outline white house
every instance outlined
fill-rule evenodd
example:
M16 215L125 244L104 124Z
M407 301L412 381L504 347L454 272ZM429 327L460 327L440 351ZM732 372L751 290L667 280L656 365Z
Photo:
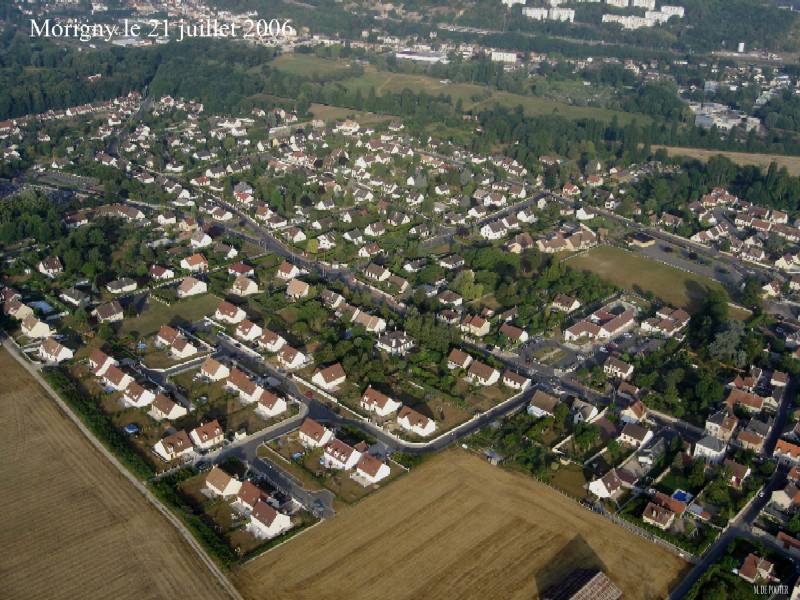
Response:
M312 377L311 382L327 391L334 391L346 381L346 375L340 363L337 363L321 370L317 370Z
M267 503L259 499L253 507L250 517L250 521L247 526L247 530L251 533L258 539L271 539L292 528L291 518L287 515L278 512Z
M58 363L73 358L74 352L57 342L54 338L48 338L44 340L39 348L39 354L42 359L43 360L50 363Z
M302 445L309 448L318 448L324 446L333 436L332 431L326 428L310 418L306 418L302 424L299 431L299 440Z
M406 406L403 406L398 414L397 422L399 426L408 431L423 437L431 435L436 430L436 425L433 420Z
M52 336L55 332L51 327L44 322L39 320L35 316L31 315L23 319L21 330L24 335L30 338L47 338Z
M257 345L268 352L273 353L278 352L286 344L286 340L281 336L274 332L268 329L263 329L261 337L257 341Z
M190 438L195 445L202 449L207 449L222 443L224 439L224 432L216 419L212 421L201 425L192 430L190 434Z
M164 460L168 462L181 457L191 454L194 450L193 446L186 432L182 430L172 435L165 437L154 445L154 451Z
M476 383L483 386L489 386L494 384L499 380L500 376L499 371L486 364L476 360L472 362L467 372L468 376Z
M647 444L653 437L653 432L637 424L631 423L627 423L620 434L619 441L635 448L641 447Z
M176 403L163 394L159 394L153 401L148 415L156 421L161 421L166 420L173 421L186 415L188 412L186 408Z
M287 404L285 400L271 392L264 390L261 394L254 412L263 418L272 418L282 413L287 410Z
M182 269L192 272L203 272L208 270L208 260L201 254L198 253L182 259L180 265Z
M155 393L147 389L135 382L131 382L127 387L123 393L122 398L123 403L129 407L141 408L150 404L154 401L156 397Z
M241 308L237 307L226 301L222 301L215 312L215 319L222 322L233 324L238 324L246 318L246 313Z
M362 454L347 444L337 439L333 438L323 447L323 459L327 468L342 470L349 470L355 467Z
M190 276L183 280L177 289L177 297L180 299L200 294L207 292L208 287L206 283Z
M200 370L200 374L211 381L219 381L227 378L230 374L230 369L210 356L208 356L201 365Z
M365 480L370 484L375 484L389 476L391 472L390 467L369 454L365 453L361 455L356 467L356 474Z
M231 293L243 297L259 293L260 291L256 282L246 277L240 276L235 279L235 280L231 288Z
M600 499L611 498L622 486L622 482L618 476L615 469L612 469L605 475L603 477L590 482L588 487L590 492Z
M307 359L307 357L301 352L291 347L287 344L282 347L279 351L277 357L279 364L288 370L298 369L304 365Z
M226 498L237 496L242 486L241 482L227 474L215 465L208 473L206 477L206 489L215 496L219 496Z
M552 416L556 407L559 403L559 399L540 390L537 390L531 400L527 409L528 414L538 417Z
M374 413L380 417L385 417L397 411L403 404L395 400L369 386L365 391L360 400L360 407L365 410Z
M698 458L704 458L708 463L715 464L721 462L725 454L726 448L726 444L721 440L715 437L707 435L694 444L693 457Z
M248 319L245 319L239 323L235 331L235 335L237 338L247 342L254 341L262 335L262 328Z

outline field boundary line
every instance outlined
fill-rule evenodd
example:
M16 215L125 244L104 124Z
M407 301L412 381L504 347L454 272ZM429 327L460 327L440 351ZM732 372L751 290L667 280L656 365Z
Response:
M210 558L202 547L187 529L175 514L158 501L146 486L132 475L89 430L86 426L72 411L53 388L48 384L37 370L20 355L14 344L7 338L2 345L9 353L34 379L54 401L61 411L71 420L90 443L116 470L140 492L151 505L169 521L206 566L224 591L235 600L245 600L225 575L216 563Z

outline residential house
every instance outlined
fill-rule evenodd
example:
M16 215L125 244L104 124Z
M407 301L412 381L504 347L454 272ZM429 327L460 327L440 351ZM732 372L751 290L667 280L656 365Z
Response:
M770 562L752 553L746 557L738 571L738 576L751 584L755 584L758 581L775 581L774 569L774 565Z
M340 363L337 363L324 369L320 369L316 370L311 379L312 383L328 391L333 391L339 388L346 381L346 375Z
M208 261L202 254L197 253L182 259L180 265L182 269L192 272L204 272L208 270Z
M404 405L399 411L397 421L398 425L405 430L423 437L431 435L436 430L436 425L433 420Z
M181 299L207 292L208 287L206 283L190 276L184 279L177 289L177 295L179 299Z
M299 279L292 279L287 286L286 295L292 300L294 301L309 296L310 288L309 284Z
M207 356L200 367L200 374L204 377L211 381L219 381L227 378L230 374L230 369L210 356Z
M490 332L490 323L482 317L477 315L466 315L463 320L460 327L462 331L476 337L482 337L486 335Z
M800 465L800 446L780 439L777 442L773 455L780 463L785 464Z
M306 363L307 359L306 355L286 344L278 351L277 360L280 365L287 370L292 370L300 368Z
M278 512L265 501L260 500L255 503L250 514L250 520L246 528L251 533L258 539L271 539L276 537L292 528L291 518L287 515Z
M248 319L245 319L239 323L234 334L238 339L249 342L254 341L262 335L262 328Z
M327 468L339 470L350 470L354 468L361 457L361 453L347 444L333 437L323 448L323 455L322 459Z
M531 384L531 379L510 370L506 370L503 374L502 379L502 384L517 391L523 391L529 388Z
M653 432L636 424L628 423L624 427L619 437L619 441L627 445L637 448L644 446L653 436Z
M706 435L694 444L693 457L705 459L707 463L714 464L721 462L725 454L726 446L724 442L717 438L712 436Z
M269 391L264 390L261 394L254 412L267 419L272 418L286 411L288 407L286 400Z
M649 502L646 507L642 515L642 520L646 523L663 530L668 529L674 521L676 514L670 510L653 502Z
M111 323L124 320L124 312L120 303L117 300L101 305L94 309L91 314L97 319L98 323Z
M360 402L360 407L366 411L374 413L379 417L385 417L390 415L399 409L402 405L401 403L380 392L369 386L362 395Z
M376 347L381 350L391 355L396 355L403 356L413 348L414 344L413 338L403 331L393 331L382 335L377 338Z
M647 406L640 400L636 400L620 411L620 419L625 423L631 423L636 424L645 419L647 412Z
M284 338L276 333L268 329L263 329L262 332L261 337L256 340L258 347L270 353L278 352L286 343Z
M741 485L751 473L751 470L748 466L737 463L729 459L726 459L723 464L724 468L728 469L731 474L730 486L739 489Z
M173 434L162 439L154 445L154 450L163 460L167 462L192 454L194 450L193 446L186 431L181 430Z
M483 386L489 386L494 384L499 380L500 376L499 371L484 363L476 360L472 362L472 363L467 371L468 376L473 382Z
M259 293L259 288L255 281L246 277L237 276L231 288L231 293L238 296L243 297Z
M302 445L308 448L319 448L324 446L333 436L332 431L326 428L310 418L306 418L301 425L299 432L299 440Z
M727 443L731 439L738 424L738 419L726 410L720 410L710 416L706 421L704 430L706 434L717 438Z
M384 479L390 475L391 471L389 466L383 463L376 458L364 452L359 459L356 466L356 475L365 480L370 484L373 485Z
M74 355L73 351L61 344L51 337L47 337L42 343L39 348L39 355L42 360L49 363L59 363L71 359Z
M473 363L473 358L468 354L458 349L453 348L448 357L448 369L466 369Z
M208 449L223 443L224 437L224 432L216 419L212 421L201 425L192 430L190 434L191 441L198 447L202 449Z
M576 310L581 307L581 303L575 298L559 293L556 296L551 305L552 308L568 314Z
M499 333L505 336L514 343L518 344L527 342L529 338L528 333L522 329L514 326L508 323L503 323L499 329Z
M53 279L63 274L64 270L62 263L58 257L52 257L40 261L37 265L37 270L47 277Z
M171 400L163 394L158 394L152 402L148 415L156 421L170 420L171 421L178 419L188 414L187 409Z
M45 338L50 337L55 334L55 331L48 325L31 314L22 321L21 330L22 334L29 338Z
M216 310L214 317L217 320L225 323L234 324L238 324L246 318L246 314L244 310L226 301L222 301Z
M149 405L154 401L156 397L155 393L147 389L135 382L131 382L124 391L121 398L124 404L128 407L140 408Z
M540 390L537 390L531 400L527 409L528 414L537 417L541 417L552 416L556 407L560 401L559 399Z
M602 477L594 480L589 483L588 488L590 492L600 499L612 498L623 486L622 482L615 469L612 469Z
M207 490L214 496L218 496L226 499L237 496L243 483L232 477L215 465L208 473L205 481Z
M633 366L610 355L606 360L603 366L603 370L607 376L620 379L627 380L632 376L634 370Z

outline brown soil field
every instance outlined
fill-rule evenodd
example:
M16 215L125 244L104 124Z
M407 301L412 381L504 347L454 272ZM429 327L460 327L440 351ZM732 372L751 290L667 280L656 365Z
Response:
M697 149L693 148L660 146L661 145L652 145L653 150L664 147L668 152L668 154L673 156L678 155L699 160L705 162L712 156L721 155L725 156L738 165L755 165L766 169L773 160L777 163L779 167L785 166L790 175L796 176L800 175L800 157L794 156L775 155L752 153Z
M648 600L665 597L687 569L687 563L670 552L627 531L530 478L505 471L467 452L452 450L435 457L405 477L353 507L244 565L233 574L234 583L246 598L316 599L360 598L415 599L529 599L538 597L575 567L600 567L622 589L624 598Z
M38 598L58 599L81 598L159 599L164 598L228 598L207 569L170 523L102 456L5 349L0 349L0 370L4 383L0 396L0 455L3 459L0 481L4 508L0 526L0 596L6 600Z

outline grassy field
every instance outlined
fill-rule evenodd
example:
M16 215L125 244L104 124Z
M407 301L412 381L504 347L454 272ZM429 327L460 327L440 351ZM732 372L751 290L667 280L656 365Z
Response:
M567 265L573 269L593 272L625 289L636 291L650 291L663 301L693 311L700 307L709 290L724 288L720 283L695 274L686 272L621 249L609 246L600 246L568 260Z
M254 559L232 575L244 598L370 598L413 599L440 598L483 599L487 598L534 599L574 568L595 566L605 571L629 599L664 598L688 565L673 554L592 513L532 479L505 471L458 449L437 456L391 486L263 556Z
M5 383L0 404L0 450L5 459L0 481L4 502L4 514L0 527L0 594L4 599L53 598L226 598L204 566L175 530L90 444L7 352L0 352L0 367Z
M785 166L791 176L800 176L800 157L739 152L730 152L679 147L673 147L654 145L652 149L665 148L671 156L679 155L699 160L705 163L711 156L721 155L725 156L738 165L756 165L766 169L772 161L776 161L779 167Z
M486 107L492 107L494 103L513 108L519 104L523 106L525 113L532 116L556 113L568 118L592 118L609 122L614 115L618 117L620 124L626 124L635 119L641 124L647 124L652 120L646 116L592 107L580 107L531 96L527 96L506 92L494 92L490 98L477 103L472 99L473 95L480 94L487 90L484 86L465 83L443 83L439 80L422 75L368 71L361 76L343 81L343 85L351 90L360 88L365 97L371 86L375 88L378 95L386 91L399 92L407 88L417 93L423 90L432 95L444 94L450 95L454 104L460 98L466 110L475 110Z
M332 71L341 71L349 69L350 61L339 61L317 57L313 54L285 53L273 60L269 65L283 72L304 76L309 76L315 73L322 74Z
M126 319L122 322L121 329L122 333L136 332L140 338L156 333L164 323L173 326L195 321L214 312L221 300L212 294L203 294L175 302L169 306L157 300L150 298L147 303L147 308L139 315L132 319Z
M570 119L590 118L602 121L610 121L616 115L621 126L636 120L638 124L643 125L651 123L652 119L648 116L594 107L584 107L570 105L532 96L525 96L508 92L499 91L493 94L491 98L475 105L469 106L465 101L465 107L474 109L493 106L495 102L503 106L513 108L519 104L523 106L525 114L533 116L552 114L558 114Z

